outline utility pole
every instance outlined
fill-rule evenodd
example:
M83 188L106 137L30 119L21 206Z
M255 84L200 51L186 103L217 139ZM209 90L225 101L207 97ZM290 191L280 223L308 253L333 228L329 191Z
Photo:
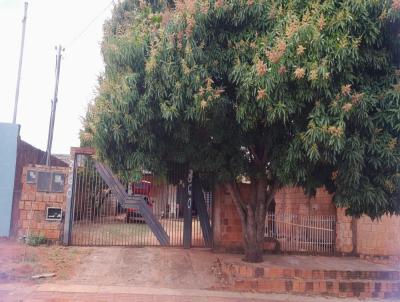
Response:
M26 25L27 16L28 2L24 2L24 16L22 21L23 25L22 30L22 34L20 50L19 66L18 70L17 81L15 98L14 109L13 120L13 124L16 124L17 111L19 96L19 91L21 75L22 67L23 56L24 46L25 35Z
M60 44L56 49L57 49L56 63L56 77L54 95L52 101L50 120L48 138L46 154L46 165L49 166L51 165L51 152L53 137L55 119L56 109L58 98L58 93L59 77L60 73L61 57L62 48Z

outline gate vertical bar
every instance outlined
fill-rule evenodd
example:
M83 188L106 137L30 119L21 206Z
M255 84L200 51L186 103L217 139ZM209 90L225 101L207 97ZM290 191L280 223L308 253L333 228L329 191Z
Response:
M73 213L74 215L73 205L74 199L73 201L74 191L74 185L76 178L75 174L76 170L76 154L72 154L72 158L70 160L70 171L68 177L67 201L66 208L64 225L63 244L66 245L70 245L71 241L71 235L73 220Z
M192 185L193 179L193 170L189 168L187 179L187 197L186 202L184 205L184 220L183 241L183 247L187 249L191 248L192 234L192 210L193 192L192 188L193 184Z
M87 220L88 207L87 206L87 192L86 188L87 184L87 160L86 155L81 155L82 165L82 171L80 187L81 200L83 207L82 218L83 216L82 222L83 230L82 234L84 234L84 236L82 236L81 241L84 245L88 245L88 241L87 239L89 235L89 226Z
M98 190L98 185L97 181L98 181L97 173L93 173L94 187L94 193L93 191L94 197L94 202L97 207L94 213L94 218L96 225L98 222L99 218L99 214L101 201L100 199L101 195L101 191ZM95 245L99 245L99 235L96 231L95 241ZM97 193L100 192L100 194Z
M198 174L195 174L193 180L193 195L194 199L197 209L204 241L206 247L211 248L213 244L212 241L212 232L210 223L210 219L209 217L201 184Z
M83 163L83 157L81 154L77 154L76 157L77 166L76 167L77 172L76 173L75 185L74 200L75 205L74 208L78 205L79 212L78 213L78 219L79 223L78 228L79 232L78 233L73 229L72 233L73 231L74 238L73 236L74 243L79 245L82 244L84 236L82 236L83 231L82 227L84 226L82 224L84 220L84 214L83 189L83 176L84 170L81 170L81 173L79 173L80 168L80 164ZM76 221L74 218L74 225Z
M87 224L87 227L88 233L86 237L86 244L90 246L93 245L90 239L92 231L91 230L92 227L90 219L90 212L91 214L90 205L90 189L89 160L90 160L89 156L85 156L85 174L84 183L85 197L86 213L85 220Z
M328 249L329 247L329 252L333 252L334 250L334 243L332 242L332 238L335 233L334 232L334 228L333 219L334 221L333 217L329 217L329 220L327 224L328 228L328 229L333 230L328 232L328 240L329 244Z
M92 158L88 156L88 173L89 177L88 182L89 188L89 203L90 209L89 216L89 220L91 228L91 233L89 239L91 243L91 245L95 245L95 227L94 222L95 224L94 215L94 200L93 196L94 190L94 184L93 179L94 173L92 165Z

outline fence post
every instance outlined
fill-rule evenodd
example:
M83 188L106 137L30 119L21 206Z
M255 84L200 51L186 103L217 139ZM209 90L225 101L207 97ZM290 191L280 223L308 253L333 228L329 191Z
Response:
M66 245L70 245L71 241L71 234L73 214L73 203L75 178L76 166L76 159L77 155L75 153L71 153L71 157L69 165L70 169L67 182L68 187L67 190L67 196L66 209L64 219L64 223L63 244Z
M192 237L192 216L193 194L193 170L189 169L188 173L187 182L187 197L186 202L184 205L184 221L183 240L183 244L184 248L188 249L191 247Z

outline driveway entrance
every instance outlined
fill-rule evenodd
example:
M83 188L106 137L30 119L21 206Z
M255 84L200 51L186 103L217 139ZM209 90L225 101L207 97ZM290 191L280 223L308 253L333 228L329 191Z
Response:
M211 225L212 193L203 190L199 179L185 165L171 164L166 173L143 172L142 178L136 182L124 183L104 164L97 161L93 158L94 150L83 152L78 148L73 158L71 175L69 177L69 187L64 238L64 244L80 246L155 246L159 245L181 247L212 247Z

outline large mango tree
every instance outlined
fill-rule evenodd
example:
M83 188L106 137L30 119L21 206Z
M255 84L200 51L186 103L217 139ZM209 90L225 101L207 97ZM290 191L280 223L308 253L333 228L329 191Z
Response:
M338 206L347 208L347 214L355 216L366 214L373 218L400 212L400 204L398 195L400 152L398 139L400 132L399 36L400 1L364 0L194 0L171 3L125 0L116 6L112 17L106 25L102 48L106 69L100 80L97 97L89 107L82 132L82 142L96 147L100 156L108 161L115 170L123 171L128 177L144 169L166 169L168 162L186 163L199 174L213 175L214 182L223 183L232 196L241 220L245 261L262 262L266 209L280 187L289 185L300 186L310 195L323 186L333 194L333 202ZM252 186L252 195L245 198L241 195L239 183L246 178Z

